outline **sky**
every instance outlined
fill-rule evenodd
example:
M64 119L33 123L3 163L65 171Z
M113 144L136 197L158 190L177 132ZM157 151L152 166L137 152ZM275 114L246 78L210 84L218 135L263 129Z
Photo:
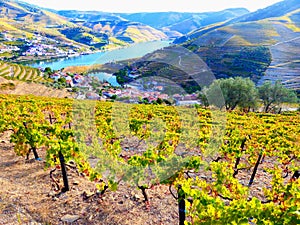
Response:
M251 11L266 7L282 0L142 0L74 0L24 0L22 1L41 6L46 8L57 9L65 9L88 10L92 10L108 12L126 12L130 13L135 12L164 12L168 11L189 12L197 12L218 11L229 8L233 8L242 7L246 8Z

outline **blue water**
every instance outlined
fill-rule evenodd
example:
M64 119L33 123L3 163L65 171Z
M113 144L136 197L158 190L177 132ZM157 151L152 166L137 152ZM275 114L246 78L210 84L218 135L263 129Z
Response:
M102 64L110 62L128 59L133 58L141 57L149 53L170 45L169 41L153 41L151 42L137 43L125 48L113 50L105 52L99 52L88 55L83 55L76 57L72 57L40 62L39 63L29 64L27 65L34 67L40 67L44 68L49 67L53 70L57 70L71 66L91 65L94 64Z
M121 85L117 82L116 77L117 76L112 76L114 75L110 74L103 72L99 72L97 73L90 73L89 76L97 77L99 80L100 81L105 81L109 82L112 86L115 86L116 87Z

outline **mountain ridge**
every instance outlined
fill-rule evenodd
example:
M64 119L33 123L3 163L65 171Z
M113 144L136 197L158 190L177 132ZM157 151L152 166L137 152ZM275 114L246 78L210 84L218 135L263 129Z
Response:
M215 12L192 13L186 12L164 12L130 13L112 13L97 11L87 11L65 10L60 10L55 12L66 17L70 19L80 18L86 22L104 21L113 19L115 20L137 22L144 24L164 32L176 34L176 36L180 36L194 29L205 25L210 24L216 21L222 21L236 17L244 14L250 12L244 8L232 8L224 10Z

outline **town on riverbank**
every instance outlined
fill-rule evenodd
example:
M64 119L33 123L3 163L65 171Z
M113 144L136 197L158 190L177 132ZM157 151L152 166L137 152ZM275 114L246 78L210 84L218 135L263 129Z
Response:
M44 74L44 75L53 80L54 86L57 87L64 88L70 92L75 92L74 98L79 99L88 99L106 101L117 101L129 103L164 104L171 105L175 104L180 105L200 104L198 93L187 94L189 93L177 94L179 93L169 94L165 93L169 87L162 84L155 80L143 79L143 85L138 85L138 81L131 84L121 86L121 85L114 86L106 80L100 80L97 76L65 72L65 70L53 71L49 68L44 69L40 68ZM116 78L112 75L110 75L112 79Z

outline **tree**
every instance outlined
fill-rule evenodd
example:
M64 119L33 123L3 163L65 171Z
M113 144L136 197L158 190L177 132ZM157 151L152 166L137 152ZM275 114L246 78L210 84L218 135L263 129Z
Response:
M157 98L156 102L158 102L156 103L160 105L164 102L163 101L161 98Z
M114 95L111 96L112 101L113 100L116 100L118 96L114 94Z
M235 78L223 79L215 80L209 87L204 89L203 91L207 99L212 99L223 98L220 95L220 88L223 95L224 101L214 101L217 106L221 108L225 106L226 110L234 110L238 106L242 108L251 108L255 107L257 100L258 93L256 88L254 82L248 78L236 77Z
M259 94L260 99L263 101L264 106L264 110L265 112L269 112L279 105L284 102L297 102L297 96L295 92L295 91L286 88L280 83L282 82L277 81L273 84L269 81L268 81L258 88Z
M209 106L209 102L205 94L201 93L198 94L198 98L201 102L201 103L204 107L208 107ZM204 90L203 92L205 92Z
M58 79L58 83L62 84L66 84L66 78L62 77Z
M50 75L53 73L52 69L50 67L46 67L44 70L45 75L49 76Z

